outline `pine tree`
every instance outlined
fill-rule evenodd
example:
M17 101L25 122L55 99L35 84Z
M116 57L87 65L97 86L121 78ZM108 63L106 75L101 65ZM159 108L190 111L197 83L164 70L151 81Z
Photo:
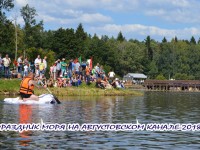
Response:
M194 37L192 35L190 42L190 44L196 44L196 41Z
M164 37L162 41L162 43L167 43L167 39Z
M117 41L123 42L125 39L125 38L122 33L121 30L118 34L117 39Z

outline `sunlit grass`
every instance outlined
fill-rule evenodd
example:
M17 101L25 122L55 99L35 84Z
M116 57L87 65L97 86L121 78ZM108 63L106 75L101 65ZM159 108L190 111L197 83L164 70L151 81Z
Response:
M135 95L140 96L144 94L141 92L128 89L109 89L111 90L105 89L96 88L94 83L87 85L84 83L82 83L81 86L75 87L57 88L49 88L50 91L54 94L58 96L113 96L120 95L118 96L131 95ZM11 95L18 94L21 80L15 79L11 79L13 80L0 80L0 94L9 94ZM39 95L41 94L48 93L48 90L46 89L41 88L39 89L35 88L35 94Z

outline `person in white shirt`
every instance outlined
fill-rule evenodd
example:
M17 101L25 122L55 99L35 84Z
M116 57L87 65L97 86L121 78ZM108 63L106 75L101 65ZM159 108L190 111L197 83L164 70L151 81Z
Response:
M116 88L122 88L120 84L120 82L118 78L115 79L115 84Z
M34 65L41 63L41 60L40 55L38 55L34 62L36 64Z
M44 66L44 76L47 68L47 60L46 62L47 56L45 56L43 60Z
M39 65L41 62L41 60L40 55L38 55L34 62L35 66L35 73L38 74L39 74Z
M115 74L112 69L111 69L109 73L108 72L109 81L112 82L113 82L115 75Z
M8 54L7 53L4 59L3 57L3 61L5 72L5 78L9 78L10 74L10 65L11 61L9 57L8 58Z
M28 76L28 72L29 68L27 63L25 63L24 70L24 77L27 76Z

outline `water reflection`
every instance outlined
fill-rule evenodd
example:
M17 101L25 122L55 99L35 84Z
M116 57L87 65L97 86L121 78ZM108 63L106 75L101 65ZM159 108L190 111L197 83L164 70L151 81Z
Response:
M25 105L21 104L23 105L19 105L19 124L29 124L27 123L31 124L32 122L32 106L30 105ZM31 135L31 131L23 131L20 133L19 134L22 139L20 140L19 141L20 145L24 146L28 146L31 141L30 137Z

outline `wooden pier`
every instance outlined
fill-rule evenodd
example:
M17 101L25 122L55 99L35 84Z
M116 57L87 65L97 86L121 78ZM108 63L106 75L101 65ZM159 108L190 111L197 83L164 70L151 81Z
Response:
M200 80L145 80L144 83L145 88L149 90L167 91L200 91Z

